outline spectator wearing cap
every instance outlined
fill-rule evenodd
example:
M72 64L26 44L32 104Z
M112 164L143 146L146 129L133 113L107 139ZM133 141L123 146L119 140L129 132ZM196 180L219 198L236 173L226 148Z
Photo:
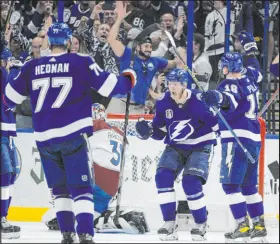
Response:
M195 75L197 79L205 90L209 90L209 84L210 78L212 74L212 69L208 56L206 52L204 52L205 42L204 36L199 33L194 33L193 38L193 59L192 68ZM193 84L193 89L198 89L194 82Z
M141 39L136 48L136 54L131 49L124 46L121 42L117 40L117 34L120 26L122 22L126 15L126 5L119 1L116 4L116 11L118 15L117 19L115 23L112 27L109 33L108 40L109 43L116 56L120 58L120 69L123 70L127 68L132 66L136 73L138 82L136 86L132 90L130 109L130 113L139 114L144 114L144 107L145 103L152 80L154 76L159 70L172 68L176 65L175 61L169 61L165 59L157 57L151 57L152 47L152 42L151 38L147 36ZM120 96L117 98L112 98L112 99L106 112L125 113L125 106L126 98Z

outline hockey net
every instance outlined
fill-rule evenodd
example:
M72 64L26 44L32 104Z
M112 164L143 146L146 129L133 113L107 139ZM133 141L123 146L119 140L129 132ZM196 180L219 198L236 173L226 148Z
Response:
M124 178L121 202L121 206L135 208L143 211L147 214L148 223L151 229L157 229L163 222L161 213L157 197L157 191L155 183L155 178L156 168L162 153L165 147L163 141L158 141L151 139L145 140L141 140L136 136L135 125L139 118L143 117L147 120L152 120L154 115L129 115L129 120L127 130L127 136L129 144L126 153ZM220 145L215 146L214 158L210 167L209 177L207 183L204 187L204 191L208 210L208 225L210 230L215 231L226 231L230 228L233 228L234 223L229 210L226 197L219 182L219 177L221 157L221 150ZM188 211L187 207L186 197L181 185L182 175L178 175L174 186L176 193L178 215L181 222L181 230L187 226L188 219L187 215ZM118 127L119 129L124 130L124 120L125 116L122 114L107 114L107 121L110 125ZM261 157L263 161L260 164L260 177L259 182L264 185L264 148ZM259 186L260 192L262 195L264 186ZM217 226L217 220L219 223Z

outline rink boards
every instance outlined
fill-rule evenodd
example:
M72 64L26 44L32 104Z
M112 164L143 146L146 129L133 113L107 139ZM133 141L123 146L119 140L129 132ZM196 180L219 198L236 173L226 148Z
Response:
M155 141L151 139L143 141L134 136L129 136L129 146L126 164L125 184L123 190L122 205L142 209L146 214L151 229L155 229L162 223L162 219L159 206L157 200L157 192L154 179L156 164L161 153L164 149L163 143L159 141ZM8 218L14 221L22 221L35 222L40 221L43 214L52 206L50 193L47 187L38 151L34 139L33 133L26 131L18 133L15 143L18 150L19 159L22 165L21 172L16 182L14 189L12 205ZM221 152L220 145L215 147L215 154L210 171L209 179L204 188L209 213L208 220L209 228L215 231L223 231L226 226L232 226L232 220L227 205L227 199L221 188L219 181L219 165ZM264 198L266 217L273 224L278 223L279 205L279 137L271 136L266 138L265 155L265 194ZM185 196L181 186L180 177L175 185L177 200L185 200ZM219 226L215 225L219 219Z

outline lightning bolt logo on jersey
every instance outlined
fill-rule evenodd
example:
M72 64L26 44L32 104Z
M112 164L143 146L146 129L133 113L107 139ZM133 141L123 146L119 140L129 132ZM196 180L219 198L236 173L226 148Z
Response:
M192 120L190 119L188 120L179 121L175 121L170 125L169 129L170 139L174 141L183 141L193 134L194 130L193 126L189 123Z
M228 177L230 177L232 165L233 163L233 155L234 157L233 148L233 143L231 142L232 143L228 143L227 148L226 164L228 168Z
M185 105L180 108L179 107L170 96L170 92L165 93L164 97L156 102L156 113L152 123L154 131L152 138L159 140L164 139L159 135L163 133L156 134L156 130L167 131L164 142L166 144L178 149L188 150L194 148L202 147L205 145L216 144L216 132L218 129L217 118L203 102L199 100L197 95L200 91L187 89L188 95ZM170 116L170 111L172 111L172 116Z

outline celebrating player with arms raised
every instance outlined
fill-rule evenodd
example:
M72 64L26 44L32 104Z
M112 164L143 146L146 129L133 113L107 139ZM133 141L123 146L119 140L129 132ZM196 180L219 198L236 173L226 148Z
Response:
M230 132L223 123L219 123L221 132L222 152L222 157L220 179L224 192L228 195L230 208L236 223L236 227L234 231L225 234L226 240L230 242L250 241L250 237L254 242L265 238L267 234L264 222L264 209L262 199L257 190L258 168L257 160L260 152L261 142L260 129L260 125L257 118L258 108L258 71L252 69L251 72L256 74L248 76L242 74L243 66L243 60L240 53L227 53L221 58L220 67L227 78L220 83L217 90L213 90L202 93L201 99L210 106L215 106L220 108L224 116L235 133L239 138L243 145L256 160L254 163L250 162L246 155L237 143ZM251 231L247 215L247 210L253 222L253 228Z

